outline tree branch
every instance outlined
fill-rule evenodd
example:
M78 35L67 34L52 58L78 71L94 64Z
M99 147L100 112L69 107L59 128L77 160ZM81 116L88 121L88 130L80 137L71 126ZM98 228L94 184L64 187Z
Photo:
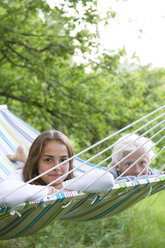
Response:
M12 48L11 46L7 44L6 46L12 51L20 57L28 62L29 62L29 58L26 57L19 53L14 49L13 50L13 46Z
M94 76L91 76L84 80L78 83L78 85L84 84L84 83L88 82L88 81L96 78L104 74L104 72L103 74L102 72Z
M26 68L32 71L37 71L35 70L34 69L34 64L32 64L32 67L31 67L24 65L17 64L11 60L11 59L6 53L4 50L0 49L1 53L4 55L4 59L5 58L14 66L22 68Z
M5 57L4 55L1 59L0 57L0 64L5 58Z
M106 120L108 124L111 123L111 119L110 121L109 119L105 113L105 112L101 110L94 105L93 104L92 102L88 101L79 100L81 99L79 98L69 94L67 94L62 91L61 91L63 95L75 101L80 102L86 105L92 106L93 108L94 109L98 111L96 112L99 112L105 116L106 118ZM72 90L71 89L65 86L59 82L57 82L59 85L68 90ZM52 87L55 88L54 85L51 84ZM60 91L59 88L58 91Z
M47 35L43 34L37 34L31 33L17 32L19 35L30 37L46 37L61 38L65 38L74 39L77 37L75 36L69 36L63 35L59 36L61 35L55 35L57 36L53 35L45 34ZM0 27L4 29L5 31L9 32L13 32L13 29L11 29L7 27L2 25L1 23L0 26ZM4 16L6 17L9 15Z
M128 88L128 86L126 82L124 81L122 77L120 77L120 75L116 73L116 72L111 70L111 68L106 67L106 66L99 63L91 59L86 58L83 54L83 56L84 58L89 60L90 61L94 64L95 64L104 69L105 69L113 75L115 76L123 82L124 86Z
M54 46L56 46L60 47L66 51L70 54L73 55L74 53L65 47L64 44L60 43L51 43L43 48L42 49L38 49L29 45L26 43L25 42L23 43L19 41L7 41L7 43L12 44L16 44L26 47L27 49L36 51L37 53L41 53L49 49Z
M53 116L54 116L58 119L62 120L64 123L64 116L71 119L73 117L68 115L67 115L63 113L62 112L62 116L60 112L57 113L57 110L56 112L47 108L45 108L45 104L41 104L36 101L27 99L24 97L12 95L12 94L5 92L1 91L3 92L0 92L0 96L6 97L11 99L19 101L19 102L28 103L28 104L36 107L37 106L40 110L42 109Z

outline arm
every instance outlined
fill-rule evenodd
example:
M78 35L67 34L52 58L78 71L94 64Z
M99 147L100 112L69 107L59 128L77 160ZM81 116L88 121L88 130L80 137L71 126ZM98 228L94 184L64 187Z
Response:
M148 175L143 175L137 178L138 177L132 176L122 176L121 178L117 179L116 178L116 183L130 182L137 179L139 180L140 179L145 179L152 175L157 175L161 174L160 175L164 174L164 171L162 171L155 169L149 168L148 171Z
M148 173L148 175L159 175L160 174L161 175L165 173L165 172L160 170L149 168Z
M133 176L125 176L123 177L124 176L120 177L118 180L117 178L115 183L121 183L126 182L130 182L137 179L137 177ZM140 179L139 177L138 179Z
M114 186L114 178L112 174L104 170L95 168L95 169L85 174L78 174L80 175L72 179L65 181L62 183L63 187L64 187L69 190L77 191L92 192L96 192L107 191ZM82 175L82 176L80 179L79 176ZM91 186L88 186L89 185Z
M0 183L0 203L9 205L10 206L17 205L22 203L26 201L38 201L42 199L49 194L49 189L44 186L42 186L26 184L23 182L16 180L7 180L5 181Z
M49 195L54 194L58 190L52 186L47 187L45 186L37 185L27 184L23 181L22 170L23 169L19 169L14 171L8 175L4 181L0 183L0 204L5 204L11 206L20 204L26 201L39 201L45 197Z

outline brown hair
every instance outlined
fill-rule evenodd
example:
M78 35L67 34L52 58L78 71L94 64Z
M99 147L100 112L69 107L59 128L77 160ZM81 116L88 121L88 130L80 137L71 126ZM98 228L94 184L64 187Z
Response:
M49 142L53 141L57 141L65 145L67 149L69 157L72 157L74 154L73 148L71 143L69 139L64 134L59 131L55 130L47 130L49 131L45 131L38 136L33 142L29 151L28 157L23 169L23 177L25 182L26 182L34 178L39 175L38 172L38 162L42 152L44 146ZM32 184L43 185L45 185L45 182L40 178L38 178L38 179L32 182ZM70 172L65 180L67 180L73 178L73 172ZM73 160L70 160L69 163L69 172L72 168L73 170Z

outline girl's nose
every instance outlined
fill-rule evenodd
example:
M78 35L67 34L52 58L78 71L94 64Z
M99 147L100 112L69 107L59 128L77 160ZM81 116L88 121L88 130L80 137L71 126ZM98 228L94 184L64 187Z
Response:
M55 161L53 164L53 166L57 166L60 162L59 161ZM60 170L60 166L59 165L56 169L55 167L55 170Z

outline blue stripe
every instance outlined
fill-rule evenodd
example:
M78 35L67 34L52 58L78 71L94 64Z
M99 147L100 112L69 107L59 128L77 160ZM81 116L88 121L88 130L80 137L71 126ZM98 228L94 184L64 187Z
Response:
M39 135L40 133L36 130L30 126L17 116L8 110L8 112L12 115L24 125L36 134Z
M60 194L62 198L62 199L66 198L65 194L64 193L60 193Z
M150 183L150 182L148 178L146 178L146 181L149 185Z
M0 135L2 138L15 153L16 151L16 149L12 144L0 130Z
M7 206L3 207L1 205L0 209L0 213L8 213L10 209L11 208Z
M11 123L9 124L14 128L25 137L28 141L32 143L34 139L30 136L23 130L16 125L5 113L2 113L3 117L9 122L7 123Z
M4 181L2 177L0 177L0 182L3 182Z
M76 170L81 172L83 173L87 172L81 169L77 168Z
M97 166L95 164L89 163L87 162L88 163L84 163L92 167L95 167L95 165L97 169L98 168L103 169L103 167L101 166ZM75 157L75 161L76 160L82 163L85 162L85 161L79 158L80 157Z
M57 201L58 200L63 199L67 198L66 197L64 193L60 193L56 194Z
M0 145L0 150L2 153L3 154L6 156L8 153L6 149L1 145L1 142ZM19 162L15 161L13 161L12 164L13 164L15 168L19 168L20 166ZM16 152L15 150L14 152Z
M9 173L10 175L10 171L8 170L7 169L0 161L0 170L1 168L3 172L4 170L4 173L8 175Z
M8 154L6 150L2 145L0 142L0 152L1 150L3 154L7 155Z

